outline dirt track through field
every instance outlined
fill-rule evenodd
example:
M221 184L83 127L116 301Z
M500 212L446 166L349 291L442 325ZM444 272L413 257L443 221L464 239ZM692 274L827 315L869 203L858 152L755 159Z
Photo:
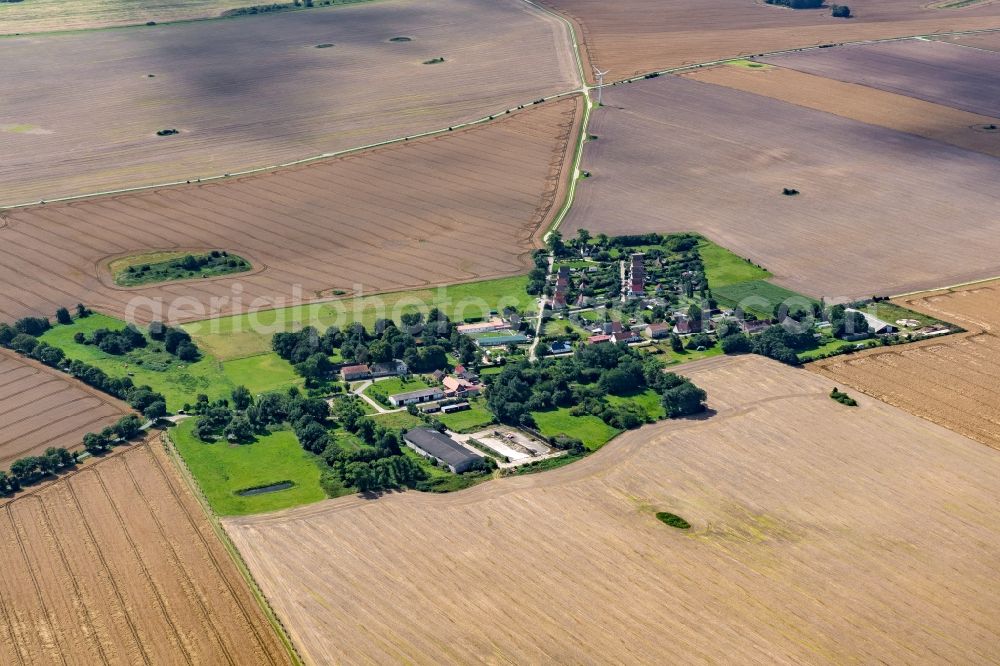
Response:
M562 232L571 237L580 228L606 233L695 231L774 272L777 284L814 297L855 298L901 293L1000 275L1000 223L997 192L990 185L1000 164L996 158L927 139L739 91L672 76L605 89L604 106L593 113L588 133L599 137L586 145L582 167L593 175L578 185L575 203L566 218ZM799 196L782 196L783 187L798 189Z
M13 460L30 455L38 455L49 447L64 447L74 451L80 449L83 435L88 432L97 432L130 411L127 405L89 388L59 372L36 362L30 361L6 349L0 349L0 469L6 469Z
M978 29L1000 28L1000 3L983 4L956 10L930 9L923 0L856 0L849 5L855 17L847 20L833 18L828 8L813 10L794 10L750 0L682 0L666 3L661 0L540 0L547 6L573 19L584 42L584 51L595 66L612 71L607 80L621 80L636 75L678 66L779 50L842 42Z
M54 312L57 307L82 302L120 316L126 314L131 300L186 304L178 319L198 319L231 312L239 298L243 307L264 307L330 297L335 289L370 293L522 273L530 267L529 253L562 194L579 120L580 96L545 103L472 128L263 175L10 211L6 228L0 228L0 281L22 287L0 294L0 320ZM259 271L227 278L191 281L137 289L117 289L103 267L111 257L153 250L190 247L227 249L251 260ZM135 316L150 319L151 309L141 306ZM211 310L212 299L230 299Z
M907 40L889 43L854 45L767 57L763 61L811 74L864 85L991 117L995 120L1000 117L1000 53L976 49L970 49L939 41Z
M0 663L47 664L224 663L287 664L288 657L194 498L186 490L159 444L141 444L85 468L32 493L0 505L0 528L6 536L0 544L0 587L6 592L0 601L4 630L0 632Z
M965 149L1000 157L1000 131L985 130L995 119L857 84L842 82L781 67L767 66L756 68L728 65L699 69L683 75L687 78L733 88L762 95L808 108L827 112L858 121L920 136L950 144Z
M0 111L0 140L5 148L0 170L0 206L239 172L445 128L578 87L578 75L564 22L519 0L383 0L346 7L155 27L0 39L0 59L19 64L4 73L4 104ZM156 136L160 129L179 129L178 136ZM422 64L440 56L444 63ZM397 36L412 41L391 42Z
M492 482L451 495L398 494L375 500L344 498L276 514L227 520L226 525L307 659L317 662L714 663L765 661L769 663L981 663L996 660L1000 632L1000 587L996 579L1000 534L1000 456L996 451L862 395L854 410L830 401L828 380L756 357L729 357L685 366L695 381L706 388L717 414L706 420L662 424L624 435L590 458L553 472ZM674 511L694 524L688 533L658 523L653 511Z
M942 425L1000 450L1000 308L1000 282L991 282L947 291L907 297L895 301L902 306L959 324L967 333L930 340L903 347L885 348L850 356L836 357L811 364L809 368L823 375Z

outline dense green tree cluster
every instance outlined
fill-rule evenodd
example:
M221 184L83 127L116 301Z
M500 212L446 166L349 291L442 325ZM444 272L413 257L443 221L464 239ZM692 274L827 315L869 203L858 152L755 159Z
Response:
M161 322L155 321L150 324L149 333L151 339L163 342L165 352L177 356L180 360L192 362L197 361L201 355L189 333L180 328L167 326Z
M19 320L13 327L7 324L0 324L0 345L11 349L25 356L39 361L49 366L63 369L75 378L90 386L126 402L132 407L152 420L166 415L166 403L163 395L154 391L148 386L135 386L130 377L112 378L99 368L78 360L67 361L62 350L36 338L31 333L18 331L44 331L43 321L48 324L47 320L36 318L28 318L36 321L25 325L26 319Z
M10 466L9 472L0 471L0 495L8 495L47 476L67 471L76 465L76 456L65 448L49 447L41 456L28 456L15 460Z
M130 440L140 433L142 424L140 419L135 415L127 415L120 418L115 425L106 427L97 433L89 433L85 434L82 441L86 452L93 454L98 454L108 450L118 443Z
M272 348L278 355L292 363L300 374L310 380L319 381L332 375L334 368L328 357L337 349L346 363L378 363L401 359L412 372L427 372L448 367L447 353L454 351L463 363L472 363L476 357L476 347L471 339L458 333L455 325L439 309L433 308L426 318L420 313L402 314L400 326L390 319L378 319L372 332L357 322L344 328L330 327L322 334L310 325L296 332L278 333L272 339Z
M574 415L593 414L613 426L625 429L638 427L648 419L637 406L628 402L612 406L605 398L609 395L628 395L650 388L662 395L689 381L671 373L664 373L662 363L653 357L642 358L637 351L625 345L600 344L580 347L571 358L544 359L534 365L525 361L507 366L491 383L487 398L487 405L502 423L531 427L535 424L530 412L568 406ZM689 404L674 400L682 406L665 405L670 416L684 415ZM700 402L705 399L702 391Z
M799 352L809 349L815 345L815 339L811 331L791 332L781 325L772 325L758 335L748 336L738 332L731 332L720 339L723 352L729 354L749 352L761 355L791 365L797 365L801 362L798 357Z

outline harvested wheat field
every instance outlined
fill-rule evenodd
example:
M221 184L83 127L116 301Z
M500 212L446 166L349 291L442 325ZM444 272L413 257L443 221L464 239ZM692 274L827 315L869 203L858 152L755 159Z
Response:
M995 574L1000 562L1000 453L863 395L854 409L830 400L828 380L757 357L729 357L688 365L686 372L708 392L716 414L707 419L663 424L628 433L585 460L551 472L496 481L442 497L409 492L371 500L344 498L276 514L227 520L225 524L305 658L315 663L730 663L984 663L1000 659L1000 587ZM673 511L693 524L688 532L657 522L655 511Z
M766 57L763 61L807 73L896 93L978 114L1000 118L1000 53L976 49L970 49L939 41L921 40L904 40L889 43L854 45Z
M225 10L249 6L245 0L145 0L141 3L127 0L74 0L68 3L60 0L32 0L28 2L0 3L0 34L19 34L141 24L151 21L160 22L197 19L219 16Z
M244 18L140 28L0 39L0 59L19 64L5 74L0 126L5 151L0 170L0 206L238 172L445 128L577 87L577 74L565 23L519 0L387 0L341 7ZM163 129L179 130L174 136L156 136ZM428 65L423 62L439 57L446 62Z
M289 664L288 655L205 516L158 444L140 444L0 506L2 531L0 583L5 594L0 602L0 663L41 664L230 663Z
M150 298L184 307L166 316L181 321L231 313L235 304L260 309L331 296L334 290L374 292L526 273L537 234L562 194L582 102L579 96L550 102L463 130L259 175L8 211L7 226L0 229L0 281L22 287L0 295L0 320L12 320L23 315L54 312L58 306L83 302L115 315L150 319ZM113 257L171 248L217 248L232 251L255 264L252 273L129 289L115 288L106 264Z
M823 111L854 120L928 138L962 148L1000 157L1000 132L987 129L996 119L857 84L842 82L789 69L757 63L759 67L728 64L698 69L684 74L686 78L724 86L773 98L811 109Z
M83 435L88 432L97 432L130 411L128 406L39 363L24 358L6 349L0 349L0 469L6 469L13 460L26 456L39 454L49 447L62 447L72 450L81 448Z
M996 52L1000 50L1000 31L994 32L940 37L935 39L971 48L983 49Z
M578 186L575 202L566 219L564 233L571 235L579 228L605 233L697 231L774 272L779 285L814 297L851 298L900 293L1000 275L1000 223L997 191L990 186L1000 164L996 158L887 128L879 127L751 94L674 76L658 78L606 89L603 108L595 110L588 131L599 138L586 144L583 165L593 175ZM798 189L798 196L782 196L783 188ZM942 242L942 221L947 221L947 242Z
M900 348L880 349L847 357L836 357L810 364L809 368L833 380L850 386L1000 450L1000 298L1000 281L900 298L895 302L908 308L954 322L968 331L963 334L917 343Z
M683 0L667 3L657 0L542 0L543 4L571 18L577 26L589 59L595 66L612 70L606 80L619 80L644 73L674 67L772 51L859 40L879 39L953 31L1000 28L1000 3L984 4L949 10L930 8L924 0L858 0L849 5L854 17L848 20L833 18L828 7L815 10L796 10L765 4L758 0Z

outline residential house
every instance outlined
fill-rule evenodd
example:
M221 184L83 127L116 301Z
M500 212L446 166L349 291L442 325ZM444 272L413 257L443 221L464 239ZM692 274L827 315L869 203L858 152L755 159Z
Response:
M402 360L392 360L392 361L377 363L371 366L371 376L375 378L406 375L408 371L407 365Z
M650 338L656 340L666 338L671 334L672 328L668 323L654 323L649 325L646 329L646 335Z
M341 374L344 381L353 381L369 379L372 377L371 368L366 364L359 364L357 365L345 366L341 368Z

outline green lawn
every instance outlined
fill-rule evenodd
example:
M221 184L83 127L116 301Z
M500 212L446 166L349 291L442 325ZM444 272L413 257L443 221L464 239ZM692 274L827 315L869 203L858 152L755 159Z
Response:
M473 432L483 429L494 422L494 418L491 412L482 405L480 401L471 403L471 409L450 414L440 414L434 415L447 427L454 432L462 433L469 432Z
M580 439L588 450L596 450L621 432L605 423L600 418L591 415L579 416L570 415L570 408L560 408L558 409L532 413L540 432L547 437L563 434L575 438Z
M698 250L703 262L706 276L710 287L714 292L717 288L751 281L764 280L772 276L770 272L760 268L726 249L708 240L701 240L698 245Z
M405 411L397 411L399 412L381 413L374 414L370 417L386 428L398 430L407 429L407 430L420 427L424 427L427 425L417 416L412 415Z
M235 385L224 372L222 364L203 352L202 359L194 363L182 362L164 352L158 353L153 351L159 344L152 341L146 350L138 350L127 355L118 356L107 354L96 347L77 343L72 339L77 332L88 334L99 328L121 330L126 322L100 314L93 314L88 317L74 320L72 324L55 326L39 338L62 349L68 358L82 361L101 369L114 378L130 375L136 385L148 385L166 397L168 410L175 411L181 408L184 403L193 403L197 394L204 393L212 399L228 396ZM152 370L153 362L170 362L163 370ZM143 360L143 365L139 365L134 361L138 358Z
M370 328L378 318L390 317L398 321L402 314L420 309L440 308L453 320L486 318L491 310L498 310L509 305L533 312L537 301L526 293L527 276L505 278L460 284L440 288L405 291L358 298L348 297L336 300L197 322L184 326L200 347L225 360L271 351L271 338L275 332L296 330L310 324L322 330L330 326L359 322Z
M770 318L774 316L774 306L787 302L791 306L807 306L818 301L816 300L762 280L756 280L717 288L713 286L712 290L714 295L721 305L734 308L738 306L742 307L745 312L751 312L762 318Z
M291 431L281 431L260 437L252 444L232 445L226 442L205 443L194 437L191 432L196 420L191 418L168 431L172 440L202 489L214 511L220 515L240 515L272 511L314 502L326 498L319 484L321 470L310 454L304 451ZM286 490L245 497L237 495L237 491L290 480L296 485Z
M871 346L877 343L876 339L872 338L864 340L852 341L843 340L824 335L823 339L818 346L812 349L799 353L798 357L801 361L806 362L820 357L842 348L849 347L853 348L859 345Z
M680 352L674 352L668 342L663 344L657 345L664 351L660 357L665 364L672 365L690 362L723 354L721 345L717 344L703 351L689 350L685 349Z
M410 380L397 377L393 377L376 381L370 386L366 388L363 392L366 396L378 401L377 395L380 394L387 397L395 394L423 389L430 386L421 376L411 376Z
M661 402L661 396L651 389L647 389L639 393L623 396L607 395L608 402L613 405L634 404L640 407L650 419L657 420L665 418L666 414Z
M304 379L296 373L290 363L281 358L273 352L240 359L226 361L222 363L224 373L233 385L242 385L246 387L254 394L294 386L303 387Z

